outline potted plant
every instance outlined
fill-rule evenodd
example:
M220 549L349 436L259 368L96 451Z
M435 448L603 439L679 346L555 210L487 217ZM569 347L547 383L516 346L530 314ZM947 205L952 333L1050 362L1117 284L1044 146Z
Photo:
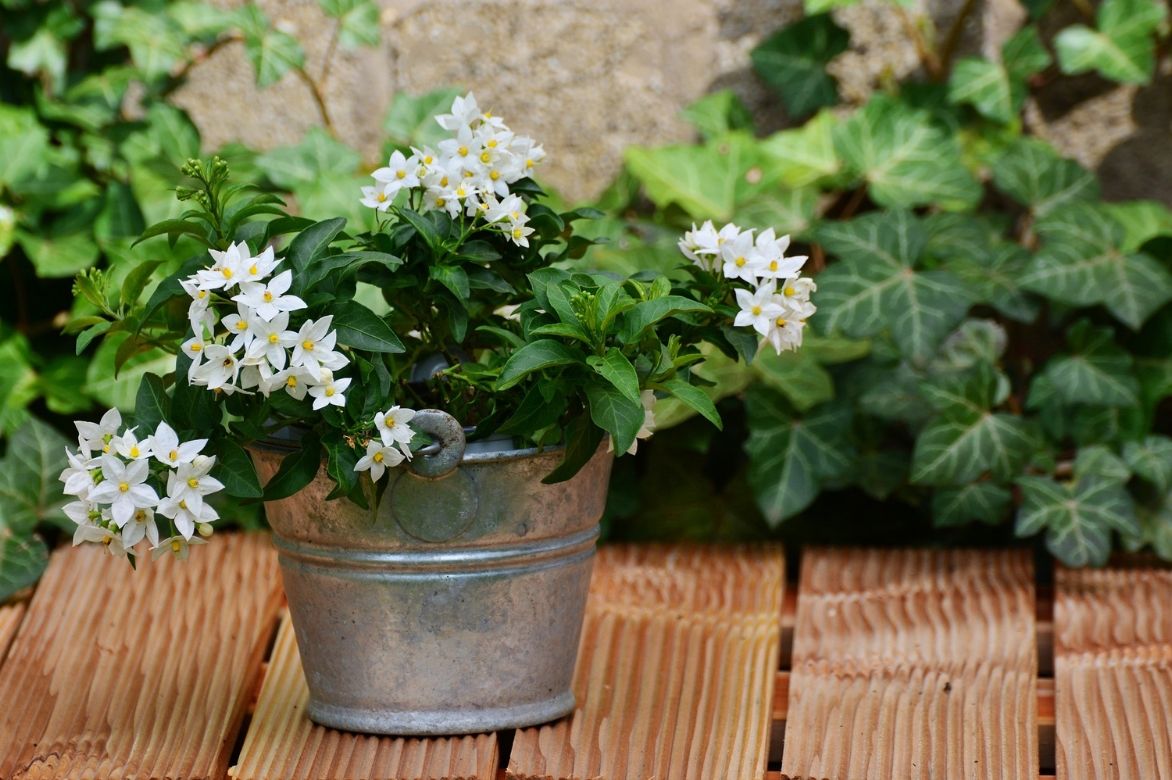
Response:
M452 134L437 147L396 151L361 195L374 214L370 231L348 232L343 218L315 222L289 215L275 196L230 183L226 163L189 161L178 197L192 205L180 218L152 226L143 237L189 235L208 248L165 279L142 308L121 307L99 275L80 276L77 288L102 312L99 328L123 335L122 358L153 345L175 352L175 373L143 379L131 426L113 409L98 423L78 422L79 446L63 476L79 542L95 542L134 561L134 546L146 538L155 555L183 556L212 535L217 514L208 498L220 491L240 501L265 501L311 695L309 716L332 727L395 734L475 732L540 723L572 711L571 677L613 453L629 453L653 430L655 398L675 397L719 426L718 414L694 371L704 343L749 361L764 341L779 351L799 347L814 285L799 274L804 257L785 257L789 238L708 223L687 233L679 245L689 261L676 278L642 275L621 279L576 268L590 242L572 233L572 222L594 216L591 210L553 211L528 173L544 157L541 146L514 132L467 95L436 120Z

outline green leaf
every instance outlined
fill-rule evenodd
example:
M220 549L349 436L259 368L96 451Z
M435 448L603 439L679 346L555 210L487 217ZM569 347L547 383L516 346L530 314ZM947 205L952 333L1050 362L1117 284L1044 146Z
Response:
M778 188L756 196L738 206L734 216L735 220L738 224L749 224L773 227L780 236L789 233L804 233L814 223L819 203L819 193L812 187L797 189L788 189Z
M222 436L217 443L217 461L211 474L224 484L225 493L233 498L244 499L260 498L263 492L259 482L254 464L244 448L233 439Z
M980 58L965 58L956 63L949 83L949 101L955 104L964 103L973 105L979 113L993 120L1007 123L1015 119L1021 111L1026 95L1026 79L1050 65L1050 58L1034 27L1025 27L1007 41L1002 50L1000 63L996 63Z
M356 171L361 161L360 155L348 146L340 142L321 128L315 127L306 132L300 143L290 146L279 147L256 158L256 164L274 184L285 189L293 189L301 185L311 184L326 176L335 176ZM354 199L358 200L358 192L354 191Z
M776 168L781 182L789 187L798 188L826 183L840 172L841 163L834 149L833 129L839 120L827 110L818 113L800 128L778 132L761 142L759 147L769 157Z
M72 276L94 264L99 256L99 248L88 232L77 232L61 235L45 232L35 234L18 231L17 240L34 266L39 277L44 278L55 278Z
M138 388L135 405L135 422L139 429L138 434L141 438L155 431L160 423L169 419L170 401L162 380L157 374L148 373L143 375Z
M38 397L38 377L32 366L33 356L29 343L23 335L17 333L0 340L0 436L7 434L24 423L28 416L25 408Z
M411 147L434 146L449 134L435 120L435 115L448 112L454 99L462 94L460 89L444 88L414 97L404 92L396 92L388 109L382 128L391 142L400 147Z
M1017 515L1015 532L1021 537L1031 536L1045 530L1047 549L1068 566L1105 565L1111 546L1110 530L1114 529L1122 533L1138 534L1140 530L1131 497L1119 482L1094 478L1064 484L1045 477L1024 477L1016 481L1022 492L1023 501Z
M157 349L136 354L128 359L116 373L114 367L118 351L128 338L126 334L117 333L107 337L95 353L86 375L85 393L105 406L119 408L125 411L133 409L139 384L144 374L153 373L163 376L171 372L176 364L176 357ZM211 395L205 388L198 388L199 392Z
M746 448L750 459L749 480L761 509L770 525L775 526L809 506L821 489L824 481L845 476L852 469L854 446L850 440L851 414L849 407L822 406L801 418L792 414L779 395L754 385L746 394L750 433Z
M168 75L187 55L187 38L182 28L166 14L154 13L144 9L112 2L94 5L95 27L95 43L98 49L106 49L118 45L124 45L128 47L135 66L139 69L146 80L160 79Z
M0 526L0 604L16 592L37 582L48 563L48 551L44 543L39 537L31 536L5 535Z
M591 419L594 423L612 436L614 440L614 449L616 453L626 453L634 441L645 420L645 409L640 401L629 398L610 384L590 383L585 388Z
M988 304L1007 317L1025 323L1034 322L1039 310L1039 301L1022 287L1021 281L1032 255L1016 244L1006 243L990 248L994 250L974 256L958 256L951 259L946 266L973 292L977 302Z
M496 391L503 391L517 384L533 372L559 366L585 362L583 356L578 352L552 339L540 339L529 343L512 354L506 362L496 383Z
M1172 236L1172 210L1160 202L1147 200L1139 200L1120 203L1109 203L1104 206L1113 219L1123 227L1124 235L1120 248L1123 252L1133 252L1153 238L1161 236Z
M1056 212L1074 203L1096 200L1099 196L1099 185L1094 175L1072 160L1064 159L1045 141L1023 137L1010 146L992 162L991 171L995 185L1040 218Z
M1172 299L1172 275L1150 256L1140 253L1126 254L1118 249L1123 240L1123 229L1103 208L1083 204L1066 208L1039 224L1038 230L1045 240L1042 248L1027 267L1021 282L1022 286L1064 303L1083 306L1102 302L1118 320L1137 330L1155 311Z
M1073 354L1053 358L1037 377L1045 380L1064 403L1109 406L1132 406L1138 403L1139 384L1133 373L1131 356L1112 341L1110 329L1096 329L1083 320L1069 330L1069 339Z
M300 443L300 448L284 457L278 470L264 487L263 496L265 501L274 501L294 495L312 482L321 466L322 456L322 449L319 439L313 434L307 434Z
M1011 505L1012 496L1009 490L992 482L976 482L955 488L942 488L935 491L932 502L932 512L934 525L939 528L965 525L975 521L995 526L1006 516Z
M940 485L956 485L972 482L987 472L997 479L1007 479L1015 476L1036 445L1033 437L1020 417L973 408L963 410L955 408L929 424L918 436L913 456L911 479L914 483Z
M191 360L185 353L181 353L174 360L174 368L176 380L173 387L170 412L174 427L178 430L198 431L202 434L220 430L221 411L216 401L215 393L202 386L192 385L187 381Z
M1142 442L1129 442L1124 445L1123 452L1124 460L1135 474L1152 484L1162 495L1172 491L1172 439L1161 435L1155 434L1146 437Z
M455 296L458 301L463 302L469 301L471 296L468 275L461 266L442 265L433 265L428 268L429 277L437 281L449 290Z
M1163 0L1104 0L1097 12L1097 31L1082 25L1073 25L1060 32L1054 41L1060 67L1064 73L1075 74L1095 70L1105 77L1123 83L1146 84L1151 78L1155 62L1156 34L1166 18L1168 10Z
M784 352L779 355L771 349L763 350L752 363L752 370L765 384L783 394L798 411L804 411L834 398L834 385L830 374L820 365L810 350L804 348L798 351Z
M710 313L711 309L698 301L678 295L667 295L650 300L641 301L621 315L620 339L626 343L634 343L647 327L654 325L664 319L681 315L690 314Z
M682 113L683 117L693 125L705 140L720 137L733 131L744 130L752 132L753 128L752 116L739 97L732 90L722 89L708 94L686 107Z
M1074 477L1078 480L1093 478L1098 478L1119 483L1125 483L1131 478L1131 472L1127 463L1108 447L1101 445L1094 445L1079 448L1073 467Z
M336 330L338 343L355 349L379 353L403 353L405 348L401 341L387 322L363 305L352 300L342 300L332 304L329 311L333 316L332 326Z
M675 398L704 417L719 429L723 429L723 424L719 414L713 402L703 390L682 379L671 379L663 383L663 387Z
M981 186L963 164L958 143L953 136L935 125L926 112L914 109L891 98L880 95L872 98L865 107L834 128L833 136L836 152L850 173L868 183L870 196L878 205L890 208L905 208L920 205L936 205L947 210L962 210L974 206L981 197Z
M257 86L262 88L272 85L281 79L289 70L300 68L304 65L304 51L296 38L273 27L264 12L257 5L249 4L239 11L241 24L245 39L245 49L255 72Z
M807 17L780 29L751 51L750 56L756 73L780 95L788 113L795 117L804 116L822 107L834 105L838 102L837 83L826 67L831 60L846 50L849 44L849 32L837 25L827 13Z
M644 187L650 199L663 209L674 202L693 218L723 221L731 219L738 205L757 193L765 190L775 182L777 173L754 138L744 132L737 132L710 141L701 146L629 147L624 154L628 170ZM756 168L760 176L750 176L749 172Z
M67 464L65 453L69 444L63 436L47 424L31 417L9 437L7 453L0 468L0 537L5 536L5 529L16 534L29 534L38 524L58 522L65 518L61 508L66 502L58 477Z
M11 186L25 181L36 173L43 161L49 144L48 131L41 125L33 111L27 108L0 104L0 185Z
M827 250L841 258L819 275L818 312L813 321L826 333L840 331L854 337L874 336L889 330L902 353L913 360L925 361L931 357L942 340L964 317L972 297L969 290L958 277L947 271L920 271L915 267L924 247L924 231L916 218L907 212L874 213L848 222L825 223L816 230L815 237Z
M380 40L380 23L378 6L371 0L318 0L325 13L339 21L339 41L344 48L357 48L361 46L377 46Z
M342 230L347 222L344 218L334 218L317 223L305 229L294 238L290 244L285 257L295 272L294 278L305 272L313 260L323 255L330 243Z
M552 472L542 479L543 484L553 484L570 479L595 455L599 448L603 433L591 420L589 416L583 413L574 417L567 426L566 435L566 446L564 458Z
M639 380L634 367L618 347L610 347L603 356L590 355L587 359L587 364L597 373L613 385L623 396L640 403L640 393Z

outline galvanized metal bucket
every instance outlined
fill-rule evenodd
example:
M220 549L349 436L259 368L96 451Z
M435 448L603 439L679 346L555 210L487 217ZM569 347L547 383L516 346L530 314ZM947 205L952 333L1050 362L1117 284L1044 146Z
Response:
M314 721L334 728L383 734L418 735L475 733L532 725L564 716L575 708L571 685L600 520L604 507L612 457L603 449L569 482L545 486L540 480L560 462L561 451L501 450L499 444L465 445L462 428L446 413L427 410L414 421L438 438L440 446L387 473L388 484L379 504L367 511L347 500L325 500L332 487L323 470L311 484L293 497L266 504L310 695L308 714ZM271 445L251 451L263 483L272 476L291 446Z

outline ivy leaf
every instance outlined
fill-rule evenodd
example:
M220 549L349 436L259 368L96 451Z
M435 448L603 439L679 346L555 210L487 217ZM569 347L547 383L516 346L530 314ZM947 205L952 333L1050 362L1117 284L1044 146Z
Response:
M58 477L67 464L65 452L69 445L65 438L49 425L31 417L9 437L8 451L0 466L0 536L4 535L5 529L17 535L30 533L37 524L46 522L66 526L73 524L65 518L62 508L67 501L62 493Z
M1126 252L1133 252L1153 238L1160 236L1172 236L1172 210L1160 202L1147 200L1128 201L1130 202L1104 204L1107 211L1123 228L1124 235L1120 248Z
M839 120L829 111L822 111L799 128L779 132L760 142L760 149L772 159L782 183L793 188L799 188L827 183L840 172L841 164L834 147L833 129Z
M398 147L411 147L434 146L447 136L447 132L433 118L438 114L447 113L454 99L462 93L457 89L440 89L418 96L413 96L403 92L395 93L382 125L389 141Z
M387 322L365 306L352 300L334 302L329 311L333 316L332 326L336 330L338 343L355 349L381 353L401 353L405 351L404 345Z
M291 69L301 68L304 64L304 51L296 38L273 27L268 18L258 6L250 4L239 10L239 18L245 41L245 49L255 71L257 86L263 88L276 83Z
M1129 442L1124 445L1123 458L1134 473L1151 484L1163 495L1172 490L1172 439L1162 435L1154 434L1147 437L1140 442Z
M769 225L779 234L798 234L805 233L815 220L819 199L819 192L811 187L794 189L778 188L756 196L737 207L733 220L739 224Z
M992 482L975 482L960 487L939 489L934 492L932 503L933 524L938 528L960 526L975 522L996 525L1005 517L1011 504L1012 494L1007 488Z
M498 391L505 390L517 384L530 374L544 369L584 362L581 353L551 339L540 339L529 343L512 354L503 366L496 385Z
M1124 239L1123 229L1103 207L1082 204L1066 208L1039 223L1038 230L1045 241L1042 248L1027 267L1021 282L1022 286L1064 303L1082 306L1101 303L1118 319L1134 329L1138 329L1148 317L1172 298L1172 276L1154 259L1143 253L1128 254L1118 250Z
M344 48L354 49L360 46L376 46L380 40L380 23L378 7L370 0L319 0L322 9L329 16L337 20L339 25L339 35L338 40Z
M1093 445L1079 448L1073 466L1073 472L1076 479L1083 479L1096 478L1119 483L1125 483L1131 478L1131 471L1127 463L1108 447L1101 445Z
M1105 0L1099 7L1097 14L1097 31L1082 25L1073 25L1059 33L1054 42L1060 67L1064 73L1075 74L1095 70L1105 77L1123 83L1146 84L1150 79L1154 68L1156 44L1155 35L1167 16L1167 5L1161 0Z
M590 416L594 423L612 436L616 453L624 453L629 450L645 420L645 411L641 402L628 397L610 384L592 383L586 385L585 390L589 406Z
M1139 384L1132 371L1132 357L1112 341L1110 328L1095 329L1086 321L1081 321L1070 329L1069 338L1072 354L1053 358L1038 376L1064 403L1109 406L1132 406L1138 403Z
M643 186L649 198L663 209L674 202L693 218L726 221L732 218L737 206L776 182L777 170L763 154L756 140L749 133L737 132L710 141L702 146L684 145L656 147L629 147L624 154L628 170ZM763 175L756 177L747 175L755 168Z
M48 559L48 551L43 541L35 536L6 535L0 524L0 603L18 591L37 582L47 565Z
M1000 62L995 63L979 57L965 58L956 63L949 83L949 101L955 104L968 103L982 115L999 122L1008 123L1018 116L1023 106L1026 94L1026 79L1050 65L1050 58L1034 27L1025 27L1006 42L1002 49Z
M770 525L774 527L806 508L816 497L825 481L842 478L852 469L854 446L850 440L851 412L849 407L824 405L801 417L794 415L785 402L776 392L754 384L747 393L747 407L751 432L746 447L750 460L749 480L761 509Z
M914 109L889 97L880 95L872 98L865 107L833 129L835 150L849 172L868 183L871 197L879 205L891 208L905 208L920 205L936 205L947 210L962 210L975 205L981 196L981 186L963 164L958 143L952 135L934 125L927 112Z
M929 359L945 336L963 319L972 298L969 288L954 274L944 270L922 271L915 268L924 248L925 234L917 219L908 212L874 213L848 222L825 223L815 231L815 239L840 259L819 276L819 312L814 321L826 332L842 331L853 337L873 336L889 329L902 354L913 360L923 362Z
M1039 310L1039 301L1022 287L1021 280L1032 258L1028 251L1016 244L1005 243L982 255L956 258L947 264L948 269L957 275L974 294L977 302L988 304L1007 317L1025 323L1034 322Z
M1097 200L1099 193L1098 181L1093 174L1074 161L1060 157L1049 144L1038 139L1022 138L1014 143L992 162L991 171L995 185L1019 203L1028 208L1039 218L1077 202Z
M753 117L739 97L732 90L723 89L708 94L686 107L681 115L693 125L705 140L719 137L734 131L743 130L753 132Z
M817 361L806 348L778 355L770 348L759 354L752 364L752 371L768 386L784 394L797 410L804 411L834 398L834 386L832 377Z
M835 23L828 13L804 18L777 31L751 51L750 55L755 71L781 98L790 116L801 117L825 106L835 105L838 101L837 83L825 66L834 58L846 50L849 44L849 33Z
M0 184L11 186L22 182L35 174L44 157L45 151L49 145L48 133L31 110L8 105L0 104Z
M279 147L257 157L256 164L273 183L282 188L291 190L317 181L324 176L331 176L356 171L361 161L359 154L327 133L322 128L314 127L307 131L301 141L295 145Z
M1046 549L1068 566L1105 565L1109 555L1111 544L1110 531L1114 529L1125 534L1138 534L1140 530L1131 498L1125 488L1118 482L1094 477L1064 484L1045 477L1021 477L1017 483L1022 492L1023 502L1017 514L1015 533L1020 537L1030 536L1046 530Z

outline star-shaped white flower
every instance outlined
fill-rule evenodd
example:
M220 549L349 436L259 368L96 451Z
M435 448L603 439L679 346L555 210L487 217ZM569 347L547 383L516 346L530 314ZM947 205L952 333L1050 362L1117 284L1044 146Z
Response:
M395 447L386 445L382 441L372 439L367 443L366 454L355 464L354 471L360 472L369 470L373 481L381 479L387 469L399 465L404 459L404 455Z
M258 316L266 320L272 320L279 313L307 308L305 302L297 296L286 294L292 283L292 271L286 270L265 282L247 282L241 285L241 293L231 299L243 303L253 309Z
M109 454L101 457L102 482L94 487L90 492L90 500L95 503L108 504L115 524L120 528L132 517L136 509L156 506L159 502L159 498L154 488L145 483L149 473L149 462L144 459L125 463Z

